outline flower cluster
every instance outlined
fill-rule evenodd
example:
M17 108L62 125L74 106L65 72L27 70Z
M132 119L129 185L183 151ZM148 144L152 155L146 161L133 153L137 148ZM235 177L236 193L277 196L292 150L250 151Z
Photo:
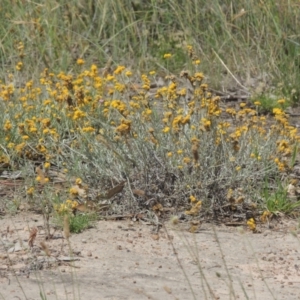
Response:
M248 172L285 172L289 169L291 156L300 139L297 129L289 124L288 117L282 109L283 99L278 100L278 107L274 108L271 121L258 113L259 101L254 101L255 107L250 103L242 102L239 106L223 106L220 98L211 93L199 68L200 61L195 55L193 49L189 45L188 52L193 61L193 71L182 71L179 78L170 75L163 78L164 86L157 88L155 82L159 79L154 71L148 74L136 75L124 66L118 66L110 72L101 72L96 64L86 68L84 60L80 58L77 61L78 73L53 73L46 69L40 74L39 82L30 81L18 87L14 85L13 75L9 76L9 82L0 85L0 97L3 109L0 119L2 146L0 152L1 161L10 166L16 160L20 161L43 162L45 170L54 165L61 169L76 169L75 164L83 164L77 170L88 172L88 166L96 166L95 169L105 180L130 174L145 179L144 185L150 180L162 181L159 174L160 170L174 175L170 181L171 190L179 195L186 195L182 190L188 190L191 204L185 197L186 205L191 205L185 214L198 215L207 200L212 198L210 190L216 182L222 183L230 177L238 184L245 182L252 184ZM73 209L76 203L70 200L55 208L60 214ZM167 195L168 184L159 183L161 191ZM224 189L230 188L232 183L229 179ZM172 59L172 54L165 54L164 59ZM22 64L17 64L18 71L22 73ZM27 194L35 193L33 189L28 189ZM71 194L76 194L77 190L70 190ZM154 177L150 172L159 172ZM86 173L78 175L87 177Z
M60 215L64 215L69 214L78 206L78 202L73 200L69 200L69 199L64 202L65 203L58 204L54 204L54 208L56 212Z

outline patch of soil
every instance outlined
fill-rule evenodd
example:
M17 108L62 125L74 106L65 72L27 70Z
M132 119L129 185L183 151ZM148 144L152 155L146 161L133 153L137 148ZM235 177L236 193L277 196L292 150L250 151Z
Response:
M219 226L214 228L208 224L202 225L198 233L188 233L183 223L175 227L168 225L167 231L162 228L157 235L153 233L152 226L130 221L98 221L95 227L80 234L73 234L70 239L70 248L61 231L54 232L53 239L45 241L45 234L42 216L25 213L11 217L6 216L0 220L1 235L0 252L0 296L5 299L40 299L40 290L49 299L230 299L249 299L299 299L300 269L300 248L298 228L296 221L282 221L277 223L272 230L261 228L261 233L254 234L245 228ZM38 232L32 248L28 246L29 228L37 227ZM41 242L46 244L51 256L47 257L42 249Z

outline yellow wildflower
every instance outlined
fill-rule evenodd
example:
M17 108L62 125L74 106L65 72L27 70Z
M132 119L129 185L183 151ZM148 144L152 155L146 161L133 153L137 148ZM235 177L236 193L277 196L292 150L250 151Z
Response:
M284 111L282 109L278 108L273 108L273 114L278 116L279 115L285 115Z
M41 153L46 153L47 151L46 147L40 144L38 145L37 145L36 149Z
M48 181L49 183L49 178L42 178L41 176L37 176L36 179L36 181L41 182L43 184L47 183Z
M198 215L201 209L202 205L202 201L199 201L195 203L192 203L192 208L190 210L186 211L185 210L185 214L194 216Z
M107 81L113 81L114 80L114 76L113 76L109 74L108 74L106 78Z
M194 76L197 82L198 81L202 81L204 77L204 74L199 72L198 72L194 74Z
M45 162L44 165L45 170L46 169L50 168L50 164L51 165L49 162Z
M185 116L185 117L181 119L181 124L184 125L188 123L190 123L190 115L189 115Z
M81 118L85 117L86 114L84 112L77 108L74 113L72 118L73 120L77 120Z
M83 65L85 62L82 58L78 58L76 63L79 65Z
M185 164L189 164L191 161L192 160L188 157L184 157L183 161Z
M4 129L5 131L9 131L12 127L12 125L10 121L8 120L7 119L4 125Z
M132 121L128 120L123 119L121 122L121 123L116 129L116 131L121 133L121 135L128 134L130 132L131 128L131 122Z
M196 196L195 198L192 194L190 197L190 201L193 203L196 203L197 201Z
M168 133L170 131L170 127L166 127L162 130L164 133Z
M98 69L96 65L94 63L91 67L91 74L92 76L96 76L98 72Z
M147 108L144 112L146 115L151 115L152 114L152 110Z
M254 218L250 218L247 222L247 224L250 230L252 230L254 233L256 230L256 223Z
M287 101L284 99L280 99L276 102L281 105L285 103Z
M21 71L23 67L23 63L22 62L18 62L16 66L16 70L19 71Z
M78 195L78 189L74 187L70 188L69 192L70 194L75 196Z
M182 88L181 90L176 93L181 96L185 96L187 92L186 88Z
M270 216L271 216L271 212L269 211L264 211L261 217L260 218L263 223L266 223Z
M125 68L125 66L118 66L113 73L116 75L118 75L122 73Z
M89 126L90 127L86 127L82 128L83 133L84 132L88 132L92 133L96 131L95 130L94 128Z
M209 131L211 126L211 121L210 120L206 118L203 118L202 117L201 122L203 125L206 131Z
M76 178L75 184L76 182L77 185L81 185L82 183L82 179L80 178Z
M34 191L34 187L29 187L31 188L28 188L26 192L28 196L29 195L33 195Z

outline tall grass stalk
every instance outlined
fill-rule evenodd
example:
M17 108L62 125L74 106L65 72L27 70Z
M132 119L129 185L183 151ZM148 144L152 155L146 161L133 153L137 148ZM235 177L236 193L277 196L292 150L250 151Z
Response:
M52 0L42 3L17 0L13 1L3 0L0 13L0 32L1 40L0 55L3 80L7 75L7 69L15 65L21 59L17 44L22 41L25 45L24 56L28 76L36 76L46 67L53 71L72 70L77 57L84 57L89 63L97 62L102 66L110 57L116 63L129 63L138 70L149 69L161 65L163 53L171 52L177 57L169 66L170 70L178 71L183 64L187 64L182 48L187 43L193 44L203 62L203 69L210 77L212 87L220 88L226 84L222 79L227 78L226 73L230 70L234 77L249 89L255 89L260 82L266 83L270 89L290 95L294 100L298 100L299 92L297 84L299 80L300 52L300 39L298 34L300 9L298 1L292 0L267 1L243 0L233 2L229 0L196 1L188 0L156 1L141 2L143 1L77 0L70 2ZM235 83L229 80L226 85L231 86ZM27 80L23 75L19 80ZM216 59L215 52L220 58Z

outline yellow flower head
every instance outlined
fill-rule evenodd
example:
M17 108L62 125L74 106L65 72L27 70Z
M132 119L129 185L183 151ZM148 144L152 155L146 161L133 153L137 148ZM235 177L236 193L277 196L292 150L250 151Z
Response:
M162 130L164 133L168 133L170 131L170 127L166 127Z
M75 184L76 182L77 185L81 185L82 183L82 179L80 178L76 178Z
M250 218L247 222L247 224L250 230L255 231L256 229L256 223L254 219L255 218Z
M10 121L8 120L7 119L4 125L4 129L5 131L9 131L12 127L12 125Z
M82 65L86 62L81 58L77 59L77 62L75 62L79 65Z
M192 194L190 197L190 201L193 203L196 203L197 201L196 196L195 198Z
M281 105L285 103L287 101L284 99L280 99L276 102Z
M29 195L33 195L34 191L34 187L29 187L31 188L28 188L26 192L28 196Z
M23 67L23 63L22 62L18 62L16 66L16 70L19 71L21 71Z
M273 110L273 114L278 116L279 115L285 115L284 111L282 109L278 108L274 108Z
M122 73L125 68L125 66L119 66L115 69L114 74L117 75L118 75Z
M50 163L49 162L45 162L44 165L45 170L46 169L50 168Z
M172 57L172 54L168 53L164 54L163 58L166 59L168 59Z
M75 196L78 195L78 189L77 189L73 187L71 188L70 188L69 192L70 194Z
M266 223L270 216L271 216L271 212L269 211L264 211L261 217L260 218L262 222L262 223Z

